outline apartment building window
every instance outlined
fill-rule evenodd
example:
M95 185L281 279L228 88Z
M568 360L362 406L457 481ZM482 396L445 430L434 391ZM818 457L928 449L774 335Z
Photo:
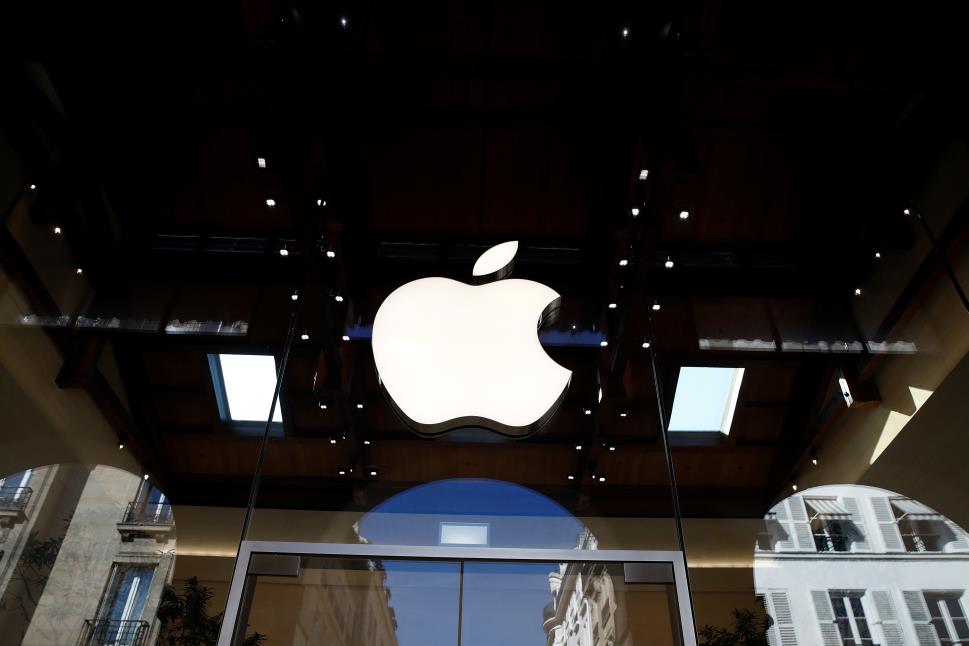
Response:
M835 498L805 498L805 504L810 518L811 530L817 552L852 552L852 546L860 537L860 533L852 520L852 515L845 505Z
M892 499L891 504L906 552L939 552L944 551L945 546L955 538L945 523L945 518L930 508L916 501L909 499Z
M28 489L33 473L33 469L28 469L24 471L12 474L4 478L0 478L0 502L8 502L12 504L29 497Z
M86 644L98 646L140 646L147 639L148 623L142 617L154 574L155 566L146 564L115 563L96 619L90 627Z
M924 596L930 617L930 622L935 629L942 646L969 646L969 626L961 600L962 592L925 592Z
M872 638L862 603L863 591L831 590L829 594L830 601L841 642L845 646L873 646L874 642Z

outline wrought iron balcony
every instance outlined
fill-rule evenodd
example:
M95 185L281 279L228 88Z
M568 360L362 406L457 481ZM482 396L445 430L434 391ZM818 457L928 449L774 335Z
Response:
M133 501L128 503L126 510L122 519L118 524L118 531L122 534L122 539L129 542L137 538L154 538L160 542L163 542L174 535L174 518L170 503L154 503L142 501Z
M32 495L33 491L30 487L6 487L0 487L0 526L10 527L19 522L23 522L26 518L26 509Z
M141 620L86 620L80 637L76 646L144 646L147 642L149 631L149 622Z

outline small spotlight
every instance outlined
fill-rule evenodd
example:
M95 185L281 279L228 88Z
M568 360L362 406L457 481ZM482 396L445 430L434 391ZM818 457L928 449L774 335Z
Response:
M290 297L292 301L297 301L299 297L298 292L293 292Z
M326 253L326 257L332 259L336 257L336 253L332 250L327 250Z
M350 337L347 335L343 335L342 338L343 341L350 341Z
M794 482L792 482L791 485L791 489L796 492L798 489L798 485Z
M344 300L343 296L339 294L338 294L334 296L334 300L337 302L343 302Z
M631 208L631 213L633 217L637 217L640 213L640 209L636 207Z
M614 446L609 446L608 450L612 452L614 452L616 449L616 447Z
M29 189L32 191L36 190L36 184L33 184L33 183L29 185Z
M912 214L909 208L905 208L903 211L903 214L907 216ZM31 185L32 187L33 189L33 185Z
M613 302L611 302L608 304L608 308L611 309L616 309L617 307L617 303Z
M583 410L583 414L586 415L591 415L591 409L585 408Z
M576 324L572 324L571 326L571 330L574 331L577 329L577 325Z
M62 231L61 227L57 226L54 226L53 231L53 232L55 235L59 235L63 232Z
M575 449L578 451L582 450L582 448L583 448L581 444L579 444L575 446Z
M370 476L377 476L378 474L379 473L375 470L371 470L369 473Z
M639 176L639 180L644 181L647 179L649 170L645 169L644 169L640 171Z
M370 440L365 440L364 439L363 444L369 446L371 444Z
M882 256L881 255L880 251L876 251L874 255L875 258L877 259L881 259Z
M603 340L601 341L600 342L600 347L606 347L608 346L608 342L607 340Z
M364 408L364 404L362 403L358 403L356 406L357 409L362 409Z
M76 274L80 275L83 274L83 269L81 268L77 268L76 270Z
M289 255L289 251L285 245L283 245L279 250L279 255L283 257L287 257Z
M341 17L339 21L342 28L346 29L348 26L348 18L344 16L342 17Z
M671 269L674 267L674 263L671 258L671 257L668 256L666 261L665 261L664 265L667 269Z
M335 445L337 442L338 441L334 438L330 438L329 442L331 445Z
M326 200L321 199L317 199L316 201L316 205L320 207L325 207L327 203L326 204Z
M149 474L147 473L146 472L143 476L143 480L148 480L149 478Z
M650 348L650 342L646 341L644 341L641 346L643 349L647 349Z
M567 477L567 479L571 481L575 479L575 476L571 474L570 473Z
M690 215L689 211L685 210L681 210L679 213L679 219L683 220L687 220L690 216Z
M269 198L265 200L265 202L267 207L272 208L276 206L276 202L273 198Z
M119 442L118 444L118 448L119 450L123 450L125 447L125 446L124 442Z
M818 459L815 457L813 457L812 460L812 464L813 466L817 466L818 464Z
M260 168L264 169L267 167L267 163L265 158L263 157L258 157L257 160L257 164L258 168Z
M318 407L322 410L327 410L327 405L323 403L320 403Z
M339 469L338 474L342 476L346 475L346 471L344 470L340 470Z
M601 476L597 479L600 483L604 483L606 481L606 477L605 476Z
M652 306L652 310L655 311L659 311L661 310L661 306L658 302L654 302L654 303Z
M628 265L628 259L622 258L624 259L620 259L619 264L619 266L624 267Z
M628 415L628 413L626 412L621 412L619 416L623 418L627 417Z
M862 294L862 290L861 288L857 288L854 290L854 294L857 296L861 296Z
M309 336L308 334L304 333L302 334L301 335L301 340L306 341L308 341L310 337Z
M623 39L628 38L630 32L629 28L625 27L621 31Z

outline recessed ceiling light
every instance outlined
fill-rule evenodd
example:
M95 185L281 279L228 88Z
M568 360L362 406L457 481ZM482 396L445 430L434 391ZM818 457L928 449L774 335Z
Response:
M372 470L369 472L370 476L377 476L378 474L376 470Z
M266 168L267 166L266 159L263 157L258 157L257 160L257 164L259 168Z
M36 190L36 184L33 184L33 183L29 185L29 189L33 191L34 190Z
M661 310L661 306L658 302L654 302L654 303L652 306L652 310L655 311L659 311Z
M631 210L631 214L635 217L639 215L640 211L640 209L636 207L633 207Z
M624 418L627 417L628 413L626 412L621 412L619 416Z
M674 267L674 263L670 257L668 256L666 262L665 260L664 266L668 269L670 269Z
M597 479L600 483L604 483L606 481L606 477L605 476L601 476Z
M880 259L881 257L881 253L878 251L876 251L874 255L874 256L876 259Z
M145 473L143 476L144 481L149 479L149 474Z
M304 333L301 336L301 340L306 341L310 338L308 334Z
M290 297L292 301L297 301L299 297L297 292L293 292Z
M334 300L337 302L343 302L344 300L343 296L339 294L338 294L334 296Z
M640 171L639 175L639 179L642 180L646 180L648 176L648 172L650 172L646 169L644 169Z
M327 405L323 403L320 403L318 407L322 410L327 410Z
M342 476L347 474L345 470L340 470L339 469L338 474Z
M606 347L608 346L608 342L607 340L603 340L601 341L600 342L600 347Z
M569 474L567 477L567 479L571 481L575 479L574 475Z
M796 492L798 489L798 487L796 483L792 483L791 486L792 490Z
M75 273L79 275L83 273L83 269L81 268L77 268Z
M283 257L287 257L289 255L289 251L285 245L283 245L279 250L279 255Z
M861 288L857 288L854 290L854 294L857 296L863 295L862 294L862 290Z
M326 201L322 199L317 199L316 202L317 206L323 207L326 206Z
M265 201L266 205L271 208L276 206L276 201L272 198L267 198Z
M577 450L582 450L582 445L580 444L578 445L576 445L575 448Z
M642 344L642 348L644 349L648 349L650 346L650 342L646 341L645 340Z
M57 226L56 225L53 229L53 233L56 235L60 235L62 232L62 231L61 227Z
M583 410L584 415L591 415L591 409L585 408Z
M344 16L340 18L340 24L342 28L346 29L348 26L348 21L347 17Z
M357 409L362 409L364 408L364 404L362 403L358 403L356 406Z
M630 32L629 28L624 27L622 30L622 37L624 38L628 38Z
M338 441L334 438L330 438L329 443L332 444L336 444L337 442Z
M336 257L336 255L335 251L331 250L327 250L326 253L326 257L331 259Z
M119 450L123 450L125 446L123 442L119 442L118 444L118 448Z
M609 451L613 451L613 453L616 449L616 447L614 446L609 446Z
M365 445L369 445L371 444L370 440L364 440L363 443Z
M343 341L350 341L350 337L347 335L343 335L342 338Z
M613 302L611 302L608 304L608 308L611 309L616 309L617 307L617 303Z
M622 258L624 259L620 259L619 264L619 266L624 267L628 265L628 259Z
M910 209L909 208L905 208L903 211L904 215L910 215L911 213ZM33 184L32 187L33 189Z
M679 218L682 220L686 220L688 219L690 215L689 211L685 210L681 210L679 213Z

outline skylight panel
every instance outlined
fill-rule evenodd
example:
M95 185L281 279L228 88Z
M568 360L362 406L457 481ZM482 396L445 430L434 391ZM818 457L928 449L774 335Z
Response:
M276 384L276 365L273 355L254 355L218 354L227 404L227 413L230 420L237 421L265 421L269 413ZM277 401L272 418L273 422L282 423L281 409Z
M670 432L714 432L729 433L744 372L744 368L681 367L675 393L669 428Z

